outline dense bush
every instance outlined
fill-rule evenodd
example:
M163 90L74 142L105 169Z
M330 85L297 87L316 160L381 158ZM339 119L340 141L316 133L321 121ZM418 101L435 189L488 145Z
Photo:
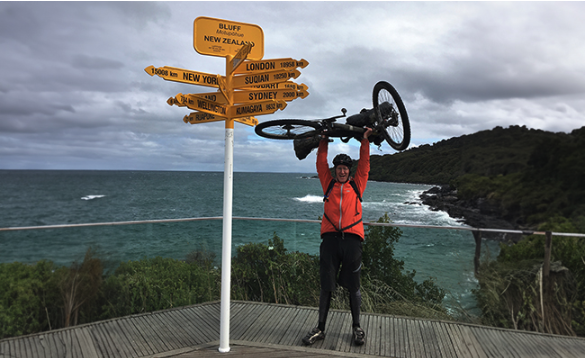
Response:
M89 249L82 263L74 263L69 267L55 267L51 261L40 261L35 266L18 263L0 264L0 338L22 335L104 319L218 300L220 296L221 272L214 264L214 256L204 252L191 252L185 261L158 257L121 263L112 275L104 275L102 261ZM275 234L267 244L249 244L239 247L232 261L231 299L248 300L310 306L317 306L320 292L319 275L319 256L287 251L282 240ZM402 231L392 227L369 227L366 231L366 241L364 245L364 269L362 277L363 311L430 317L448 318L440 304L445 293L431 281L420 284L414 281L415 272L402 272L404 263L393 258L394 243L398 241ZM348 309L347 294L340 289L334 295L331 308ZM388 222L388 217L384 216L379 222Z
M168 258L155 257L121 263L114 273L104 281L103 296L102 319L189 305L215 300L219 297L219 271L205 266L201 266L196 262L190 263Z
M0 264L0 338L21 335L36 332L50 328L50 318L54 313L55 308L52 304L58 294L58 288L52 276L55 268L51 261L41 261L34 265L26 265L19 262Z
M483 324L551 333L585 336L585 238L555 236L552 240L550 284L550 296L546 295L546 283L542 281L542 267L545 251L545 236L532 234L513 246L502 245L500 253L496 261L482 263L478 277L479 287L474 293L482 312ZM576 232L577 228L567 218L555 217L541 227L542 230L560 232Z

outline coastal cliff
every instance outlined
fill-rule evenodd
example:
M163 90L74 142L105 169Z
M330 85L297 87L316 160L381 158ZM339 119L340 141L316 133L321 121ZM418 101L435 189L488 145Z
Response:
M553 217L563 217L568 219L581 231L585 232L585 126L570 133L556 133L516 126L505 128L499 127L414 148L401 152L385 156L371 155L370 180L382 181L435 184L439 186L426 192L421 196L423 203L436 210L445 210L451 217L462 218L471 227L486 228L534 230Z

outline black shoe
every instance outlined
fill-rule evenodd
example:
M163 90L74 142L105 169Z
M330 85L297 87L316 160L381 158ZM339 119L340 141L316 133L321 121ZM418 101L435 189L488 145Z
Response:
M354 327L356 328L353 328L353 333L354 343L359 346L364 344L365 342L365 333L362 328L358 327Z
M311 345L317 341L317 340L321 340L325 338L325 336L324 332L319 329L320 328L314 327L302 340L305 345Z

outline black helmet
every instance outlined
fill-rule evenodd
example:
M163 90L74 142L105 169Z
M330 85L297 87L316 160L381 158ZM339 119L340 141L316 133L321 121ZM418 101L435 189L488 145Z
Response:
M348 155L344 154L338 154L333 160L334 167L336 167L340 165L344 165L351 169L353 162L351 158Z

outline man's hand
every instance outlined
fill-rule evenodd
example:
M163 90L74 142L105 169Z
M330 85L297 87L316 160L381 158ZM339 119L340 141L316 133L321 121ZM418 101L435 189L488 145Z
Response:
M367 139L372 132L373 131L372 128L366 127L366 131L364 132L363 137L365 139Z

